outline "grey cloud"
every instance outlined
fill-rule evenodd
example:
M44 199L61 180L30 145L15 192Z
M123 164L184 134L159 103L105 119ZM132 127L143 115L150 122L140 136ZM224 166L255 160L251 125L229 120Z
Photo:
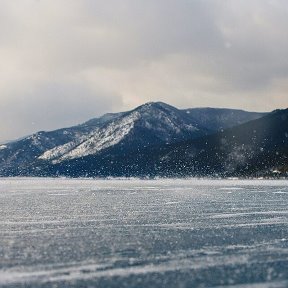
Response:
M253 110L269 110L288 106L288 98L285 93L287 87L283 84L288 80L288 29L288 5L286 0L253 0L249 1L229 0L108 0L104 1L96 0L1 0L0 5L0 117L1 139L16 137L40 129L50 129L76 123L105 112L127 109L146 101L163 100L180 107L209 106L234 107Z

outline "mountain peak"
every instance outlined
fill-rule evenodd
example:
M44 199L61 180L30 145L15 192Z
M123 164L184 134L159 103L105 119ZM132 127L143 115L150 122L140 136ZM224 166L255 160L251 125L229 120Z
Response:
M158 101L160 102L148 102L135 108L133 111L146 111L144 112L151 110L158 109L170 111L177 111L178 109L168 104Z

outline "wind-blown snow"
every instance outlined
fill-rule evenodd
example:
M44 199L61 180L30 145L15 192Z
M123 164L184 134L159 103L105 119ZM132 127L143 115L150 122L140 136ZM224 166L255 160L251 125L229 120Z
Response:
M0 181L0 286L41 288L54 287L114 287L121 288L134 287L165 288L184 287L266 287L288 287L288 242L287 235L288 213L287 207L288 199L287 194L274 194L278 192L288 192L287 181L233 180L205 180L189 179L141 180L135 179L123 180L3 178Z
M7 146L5 145L0 145L0 150L3 150L7 148Z

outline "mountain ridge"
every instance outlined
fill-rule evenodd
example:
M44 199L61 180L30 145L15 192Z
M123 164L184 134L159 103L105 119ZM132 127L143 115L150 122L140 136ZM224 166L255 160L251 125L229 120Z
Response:
M263 117L217 133L192 140L183 141L163 146L159 146L147 147L139 151L129 152L122 154L115 151L104 151L101 156L94 155L88 156L81 159L74 159L65 163L60 163L53 167L47 167L46 173L49 174L70 176L75 177L127 177L257 177L270 176L268 177L288 176L288 109L273 112Z
M21 174L27 167L39 162L47 162L54 164L98 154L103 154L103 151L117 151L117 153L126 153L126 151L138 151L145 147L166 145L183 141L194 139L212 134L222 129L255 119L263 117L266 113L249 112L231 109L203 108L178 109L172 106L162 102L148 102L129 111L116 113L107 113L100 117L91 119L79 125L47 132L41 131L17 141L6 143L0 150L0 175L9 175L9 171L15 171L11 174Z

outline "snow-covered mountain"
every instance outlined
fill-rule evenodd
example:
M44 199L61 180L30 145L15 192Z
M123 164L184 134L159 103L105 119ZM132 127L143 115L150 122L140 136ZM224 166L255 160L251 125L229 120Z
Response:
M59 175L77 177L105 177L109 176L116 177L196 177L261 177L265 176L274 177L288 177L288 109L274 111L263 117L216 133L191 140L183 141L167 145L147 147L136 151L125 151L121 153L117 150L104 151L100 154L87 156L80 159L73 159L50 165L40 172L46 175Z
M48 132L41 131L18 141L8 143L0 145L0 174L18 174L28 165L32 165L37 162L45 162L60 163L64 161L81 158L91 155L96 155L112 149L118 153L124 152L128 150L136 151L145 147L169 144L186 140L192 139L211 134L221 129L237 125L263 116L263 113L255 113L238 110L203 108L181 110L167 104L160 102L155 103L151 102L140 106L130 111L118 113L110 113L98 118L92 119L80 125Z

